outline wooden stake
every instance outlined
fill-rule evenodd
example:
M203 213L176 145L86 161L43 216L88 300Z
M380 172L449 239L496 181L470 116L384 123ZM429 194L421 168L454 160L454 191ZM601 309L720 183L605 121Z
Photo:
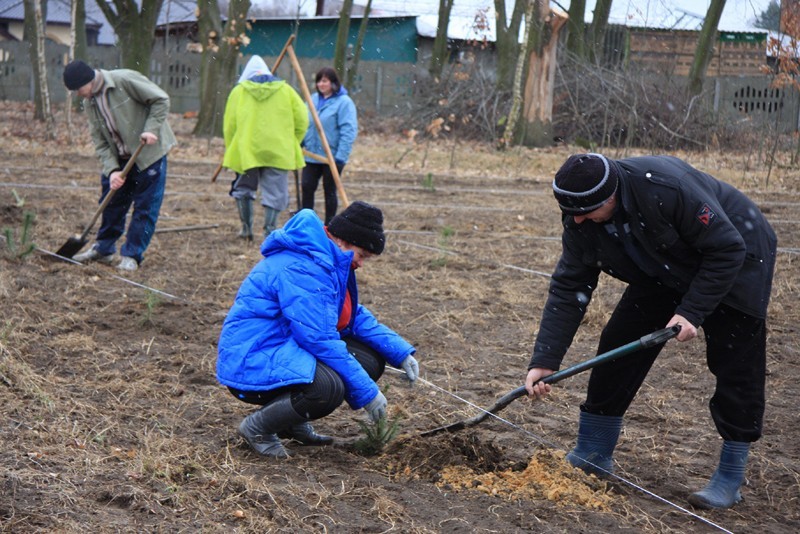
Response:
M333 156L311 96L302 71L292 46L289 46L287 50L292 65L299 79L299 84L307 103L321 140L330 169L339 194L344 204L345 208L349 205L349 201L342 185L340 177Z

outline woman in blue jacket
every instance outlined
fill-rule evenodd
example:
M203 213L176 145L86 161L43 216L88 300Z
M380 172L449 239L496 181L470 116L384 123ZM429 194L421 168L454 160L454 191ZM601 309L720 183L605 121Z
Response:
M383 216L379 209L363 202L354 202L325 227L312 210L302 210L278 230L270 234L260 247L264 260L256 265L242 284L223 325L218 345L217 378L240 401L263 406L242 421L238 430L256 452L265 456L285 458L290 455L279 438L291 438L305 445L328 445L333 438L316 434L309 422L331 414L345 399L354 410L364 408L374 422L385 416L387 401L376 384L387 364L403 369L412 383L419 374L414 347L394 331L377 321L370 311L359 304L355 270L384 249Z
M341 84L335 70L326 66L316 74L315 80L317 92L311 97L323 128L324 134L334 158L337 169L340 175L349 158L358 128L356 107L345 88ZM302 207L314 210L314 199L320 178L322 178L325 202L325 224L329 223L336 213L338 204L336 185L329 165L321 163L307 156L302 175ZM326 155L315 124L309 119L309 126L302 144L309 152L319 155Z

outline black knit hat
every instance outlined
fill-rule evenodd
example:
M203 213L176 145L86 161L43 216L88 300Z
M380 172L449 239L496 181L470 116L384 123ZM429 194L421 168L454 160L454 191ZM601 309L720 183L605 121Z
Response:
M95 76L95 71L87 64L81 60L74 60L65 67L63 75L64 84L68 90L73 91L79 89L88 83L93 81Z
M580 215L596 210L612 197L618 188L619 178L615 166L610 164L606 158L600 154L588 153L570 156L556 174L553 183L554 195L563 213L571 215Z
M385 237L382 226L383 216L381 210L362 201L356 201L351 204L343 211L335 216L326 227L330 233L346 242L378 255L383 252L385 244Z

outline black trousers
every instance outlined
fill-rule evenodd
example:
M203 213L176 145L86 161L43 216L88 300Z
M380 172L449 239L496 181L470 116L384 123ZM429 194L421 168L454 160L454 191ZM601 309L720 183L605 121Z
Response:
M710 412L719 434L727 441L754 442L761 436L765 406L766 330L765 321L721 304L706 320L702 326L707 348L707 366L716 379L716 386L709 402ZM680 294L664 288L628 286L601 335L598 354L620 347L665 326L672 316L681 298ZM600 415L623 416L664 345L638 351L593 369L589 381L586 400L581 406L582 411ZM675 395L682 395L681 384L677 378L664 380L658 387L672 389Z
M324 222L326 226L335 215L338 208L337 188L329 165L325 164L307 163L302 172L302 208L313 209L316 190L317 190L320 178L322 177L325 203L325 215ZM344 167L344 164L337 164L337 169L340 175Z
M245 391L229 387L229 391L238 399L247 403L264 406L270 403L276 398L288 392L291 396L291 403L294 410L309 420L319 419L328 415L344 402L345 388L344 382L335 371L325 364L318 361L316 367L314 379L311 383L288 386L267 391ZM349 351L354 356L372 379L376 381L381 377L385 370L386 361L378 352L358 341L349 338L344 339Z

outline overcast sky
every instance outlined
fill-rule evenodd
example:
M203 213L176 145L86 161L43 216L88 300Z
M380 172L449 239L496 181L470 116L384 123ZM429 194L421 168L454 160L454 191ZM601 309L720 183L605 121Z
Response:
M613 0L610 22L622 24L641 26L676 27L682 29L699 29L711 0ZM744 31L753 29L752 23L756 16L762 13L769 4L770 0L727 0L719 28L730 31ZM438 12L439 0L372 0L372 12L388 15L415 14L434 14ZM473 17L478 9L489 8L493 10L494 0L456 0L451 15ZM595 0L587 0L586 20L591 21ZM559 5L566 11L569 6L569 0L551 1L551 5ZM314 0L298 0L310 6L316 5ZM367 0L355 0L356 4L364 5ZM507 0L507 5L513 6L515 0Z

